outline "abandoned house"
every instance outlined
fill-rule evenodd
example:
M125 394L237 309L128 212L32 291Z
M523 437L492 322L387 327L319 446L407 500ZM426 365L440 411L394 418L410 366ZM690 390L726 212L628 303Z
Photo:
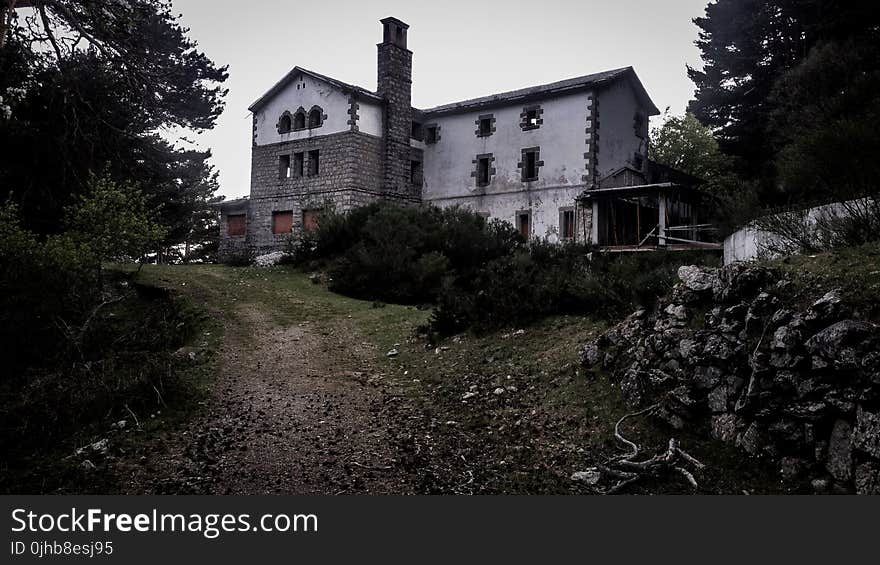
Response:
M629 67L420 110L411 106L412 52L407 49L408 25L395 18L382 19L383 35L378 47L378 87L374 92L296 66L249 107L253 117L252 163L250 197L221 203L221 254L247 248L265 252L283 248L289 237L315 229L320 211L329 206L340 212L379 199L404 203L468 207L483 216L507 220L528 237L585 242L614 249L641 249L698 244L705 199L694 187L691 179L648 161L648 118L659 113L633 69Z

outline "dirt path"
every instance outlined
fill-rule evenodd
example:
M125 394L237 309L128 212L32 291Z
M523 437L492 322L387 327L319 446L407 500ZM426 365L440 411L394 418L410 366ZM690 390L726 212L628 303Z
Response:
M166 439L165 446L130 479L127 491L134 492L228 494L279 494L408 493L414 490L389 437L389 407L384 392L369 382L371 350L344 321L304 322L282 327L258 307L239 307L237 324L228 324L221 350L219 372L203 412L182 431Z

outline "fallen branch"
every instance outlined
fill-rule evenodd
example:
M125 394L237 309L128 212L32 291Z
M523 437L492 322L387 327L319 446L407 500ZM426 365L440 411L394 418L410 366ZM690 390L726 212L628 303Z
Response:
M640 452L640 447L621 433L620 426L626 419L653 412L659 407L659 402L637 412L627 414L618 420L614 428L614 437L629 450L624 454L613 457L607 463L590 469L599 473L599 481L613 481L612 486L596 489L603 494L616 494L631 484L645 477L655 477L671 473L681 475L695 490L700 486L689 467L698 471L705 469L705 465L681 449L676 438L669 439L666 450L647 459L636 460Z

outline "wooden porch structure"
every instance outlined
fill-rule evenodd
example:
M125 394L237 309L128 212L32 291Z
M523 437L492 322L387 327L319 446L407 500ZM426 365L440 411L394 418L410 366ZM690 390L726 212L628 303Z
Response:
M711 196L687 185L666 182L661 183L589 189L584 192L579 199L582 205L592 209L591 242L604 250L613 251L690 250L696 249L720 250L722 245L716 236L716 230L708 221L714 200Z

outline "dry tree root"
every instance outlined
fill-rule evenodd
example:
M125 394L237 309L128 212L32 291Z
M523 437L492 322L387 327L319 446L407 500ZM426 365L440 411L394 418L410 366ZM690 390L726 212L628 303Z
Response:
M640 453L640 449L638 445L624 437L620 431L621 424L629 418L653 412L659 407L658 403L637 412L624 415L616 424L614 430L615 438L629 449L627 453L614 457L604 464L596 466L595 470L599 472L599 480L611 480L614 484L606 488L596 489L603 494L613 494L619 492L629 485L647 476L658 476L670 473L676 473L680 475L694 488L698 488L698 484L692 472L688 467L698 470L705 470L705 465L681 449L678 442L675 438L671 438L668 442L666 451L649 458L641 460L636 459Z

